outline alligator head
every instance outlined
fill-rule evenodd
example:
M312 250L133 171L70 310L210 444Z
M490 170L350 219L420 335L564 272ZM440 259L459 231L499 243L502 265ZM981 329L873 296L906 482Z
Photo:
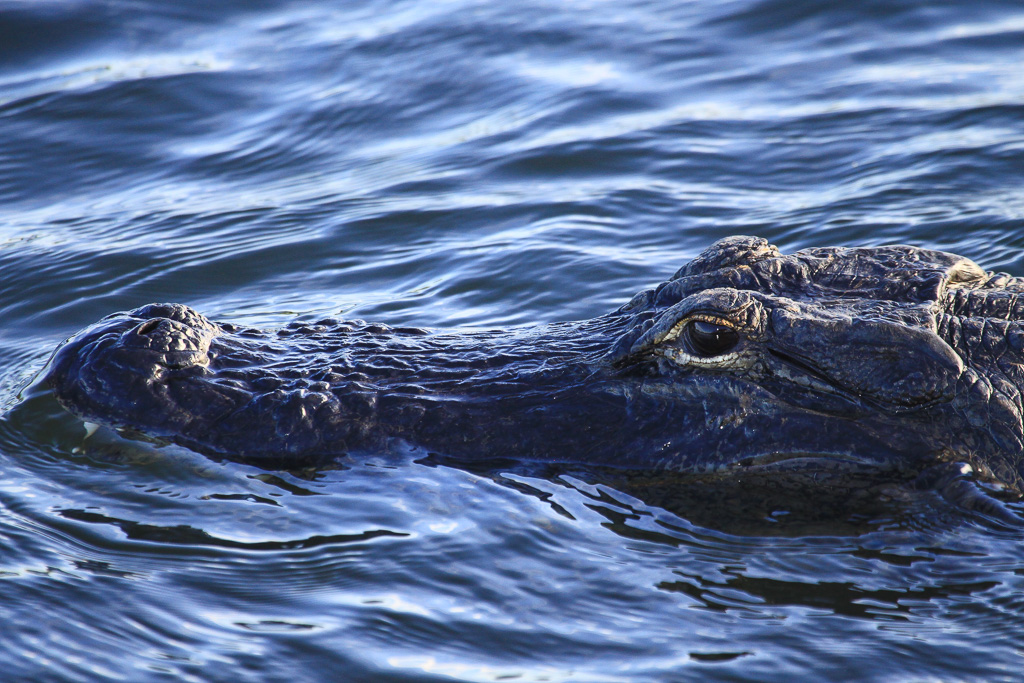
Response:
M155 304L106 318L58 348L47 378L62 406L87 420L168 440L216 457L274 466L306 464L360 449L384 449L399 441L462 459L504 458L690 471L756 472L882 468L914 472L940 462L962 462L1015 489L1021 488L1024 328L1024 280L986 273L969 260L951 254L908 247L810 249L786 256L760 238L734 237L716 243L655 289L642 292L616 311L591 320L487 332L447 332L328 320L269 332L213 322L183 305Z

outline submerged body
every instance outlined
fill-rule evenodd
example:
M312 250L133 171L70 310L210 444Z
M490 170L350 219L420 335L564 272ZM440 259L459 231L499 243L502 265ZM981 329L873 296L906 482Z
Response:
M213 323L189 307L159 303L109 317L71 339L56 352L47 378L61 404L84 419L172 441L215 457L283 467L324 461L354 450L385 449L396 440L462 459L508 458L660 470L748 472L889 470L914 473L944 464L963 466L1019 492L1024 486L1024 434L1021 391L1024 387L1024 279L987 273L967 259L947 253L904 247L810 249L786 256L760 238L734 237L716 243L657 288L640 293L618 310L592 320L486 332L440 332L353 322L321 321L270 332Z

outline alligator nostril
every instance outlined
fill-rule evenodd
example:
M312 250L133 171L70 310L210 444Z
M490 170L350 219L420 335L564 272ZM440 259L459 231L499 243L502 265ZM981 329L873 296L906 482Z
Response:
M136 333L144 336L155 330L160 325L160 320L156 319L152 319L142 324L136 329Z

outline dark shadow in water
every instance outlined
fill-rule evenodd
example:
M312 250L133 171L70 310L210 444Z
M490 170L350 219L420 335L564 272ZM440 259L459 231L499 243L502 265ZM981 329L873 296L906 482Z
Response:
M849 582L832 582L828 581L800 582L738 574L723 581L712 581L697 575L677 574L684 576L683 580L662 582L659 586L662 590L684 593L699 602L703 608L723 612L733 609L751 608L761 611L765 605L802 606L820 609L838 615L876 620L908 621L917 605L951 599L958 596L968 596L989 590L999 585L997 581L982 581L955 583L900 589L885 589L869 590ZM740 595L749 596L754 599L738 599Z
M293 540L279 541L245 542L216 537L203 530L187 525L163 526L142 523L130 520L120 519L98 513L77 509L64 509L57 512L64 518L82 522L98 524L110 524L120 528L127 538L139 541L195 547L210 546L214 547L242 549L252 551L277 551L313 548L328 545L341 545L368 541L380 537L404 537L410 534L383 529L367 531L357 534L314 536Z
M961 478L940 488L924 486L917 477L873 470L840 473L700 474L672 472L658 472L517 462L512 460L471 463L433 454L418 461L422 464L454 466L475 473L548 502L558 514L573 516L555 501L551 493L532 486L521 478L536 478L571 487L595 502L587 506L609 519L606 527L624 537L678 545L672 524L660 519L658 525L667 528L667 535L638 527L630 522L651 514L651 508L664 510L695 526L739 536L854 536L884 529L942 529L972 523L999 530L1022 530L1024 522L1016 497L1002 501L998 492L973 479Z

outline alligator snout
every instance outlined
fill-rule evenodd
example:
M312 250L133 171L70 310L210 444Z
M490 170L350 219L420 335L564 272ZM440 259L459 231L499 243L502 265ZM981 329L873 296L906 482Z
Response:
M211 343L220 331L219 327L189 307L176 304L152 304L129 312L109 316L67 341L56 353L51 363L53 376L62 378L61 387L71 394L124 391L138 383L162 382L168 378L168 373L205 367L209 365Z
M50 381L58 401L67 406L74 406L82 418L116 427L135 427L142 415L150 432L157 437L181 432L191 419L190 401L206 405L210 411L234 409L249 398L247 394L225 398L222 392L200 391L203 378L210 374L211 343L223 330L189 307L175 304L152 304L127 312L109 316L70 339L58 349L50 363Z
M141 335L150 336L160 333L160 330L189 328L202 333L214 333L220 328L200 313L186 305L161 303L147 305L123 314L116 314L105 319L110 320L121 318L128 318L142 322L135 330Z
M113 316L101 322L97 331L101 332L105 322L110 332L123 330L110 351L136 355L140 351L148 355L152 354L152 363L169 368L181 368L207 364L210 342L220 329L201 314L186 306L178 304L152 304L119 316Z
M121 335L120 344L127 350L140 350L154 353L159 355L158 363L169 368L180 368L206 364L212 335L208 330L199 329L178 321L165 318L158 318L145 321Z

